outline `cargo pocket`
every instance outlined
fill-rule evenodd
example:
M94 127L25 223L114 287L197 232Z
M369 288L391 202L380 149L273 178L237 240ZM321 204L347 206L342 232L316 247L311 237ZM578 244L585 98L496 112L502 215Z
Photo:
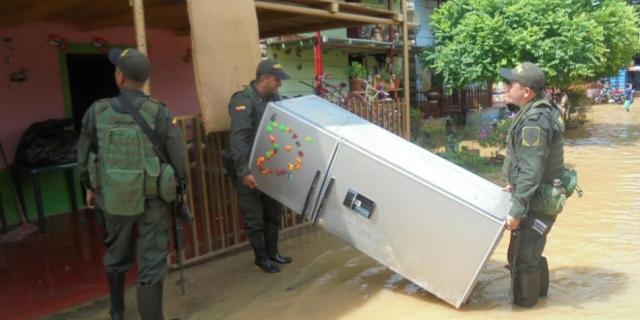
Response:
M172 202L176 200L177 196L177 183L174 170L171 165L165 164L161 164L161 170L159 180L159 191L161 199L167 202Z
M157 197L159 193L158 186L158 178L160 174L160 163L158 157L149 157L144 159L145 170L144 187L145 193L145 197L150 199Z
M105 172L104 181L104 187L102 191L104 198L105 211L111 215L130 216L142 214L144 210L145 197L141 191L144 185L144 172L140 170L109 169Z
M544 186L542 186L535 192L532 198L530 203L530 207L529 207L531 212L540 213L544 213L545 209L545 201Z

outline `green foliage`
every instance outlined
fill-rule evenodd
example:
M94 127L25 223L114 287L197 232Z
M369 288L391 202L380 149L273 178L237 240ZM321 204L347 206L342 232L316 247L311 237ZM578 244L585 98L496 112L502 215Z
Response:
M493 129L490 133L484 133L482 131L479 135L479 143L481 147L486 148L494 148L498 151L504 149L506 145L508 130L510 126L513 121L513 118L507 118L498 121Z
M547 84L564 89L577 82L614 74L629 61L640 49L639 29L640 21L632 7L619 0L605 0L599 5L593 5L591 0L450 0L435 10L431 18L435 39L435 47L423 53L423 57L436 74L440 75L448 90L465 87L470 84L487 81L495 81L498 77L497 70L502 67L512 67L522 61L537 62L547 74Z
M425 120L423 125L421 128L421 133L423 144L424 146L432 151L444 145L449 142L449 138L446 129L447 118L436 118Z
M421 129L424 124L423 114L420 109L414 107L410 109L410 124L411 134L410 132L412 142L417 143L419 139Z
M566 98L564 118L565 123L571 125L585 121L587 109L592 105L592 100L587 97L585 88L577 87L576 88L572 88L566 91Z
M447 152L440 154L440 156L470 171L477 173L482 172L486 170L486 160L478 154L466 150L462 150L458 152Z
M351 66L349 68L349 77L353 79L367 80L368 76L368 72L364 66L364 65L358 62L352 62Z

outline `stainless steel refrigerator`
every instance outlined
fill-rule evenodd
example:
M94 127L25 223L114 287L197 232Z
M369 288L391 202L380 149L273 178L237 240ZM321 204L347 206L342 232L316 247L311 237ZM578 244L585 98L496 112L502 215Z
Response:
M492 254L502 235L504 221L511 205L509 195L492 183L343 109L315 96L306 96L269 104L259 127L251 156L251 167L259 189L352 245L394 271L459 309L469 296L481 269Z

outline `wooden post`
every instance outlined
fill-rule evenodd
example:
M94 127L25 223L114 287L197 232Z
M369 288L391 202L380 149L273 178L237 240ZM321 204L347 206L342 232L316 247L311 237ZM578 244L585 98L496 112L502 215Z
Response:
M403 135L405 139L410 139L410 94L409 89L410 85L409 74L409 49L408 30L407 7L407 0L402 0L403 24L403 63L404 85L404 100L405 104L404 109L405 109L404 116L404 130Z
M143 0L130 0L130 5L133 5L134 22L136 37L137 49L144 54L148 56L147 48L146 33L145 21L144 8ZM145 83L144 90L145 94L149 95L150 91L150 79Z

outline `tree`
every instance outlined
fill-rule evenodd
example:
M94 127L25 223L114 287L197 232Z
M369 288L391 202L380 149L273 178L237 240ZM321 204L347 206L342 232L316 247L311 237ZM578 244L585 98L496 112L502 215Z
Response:
M589 0L450 0L433 12L431 19L435 40L435 46L425 51L423 57L449 90L465 87L473 83L493 81L498 78L498 68L512 67L523 60L538 63L547 75L547 83L564 91L573 83L615 74L620 68L626 66L640 50L640 21L633 7L622 0L603 0L598 5Z

